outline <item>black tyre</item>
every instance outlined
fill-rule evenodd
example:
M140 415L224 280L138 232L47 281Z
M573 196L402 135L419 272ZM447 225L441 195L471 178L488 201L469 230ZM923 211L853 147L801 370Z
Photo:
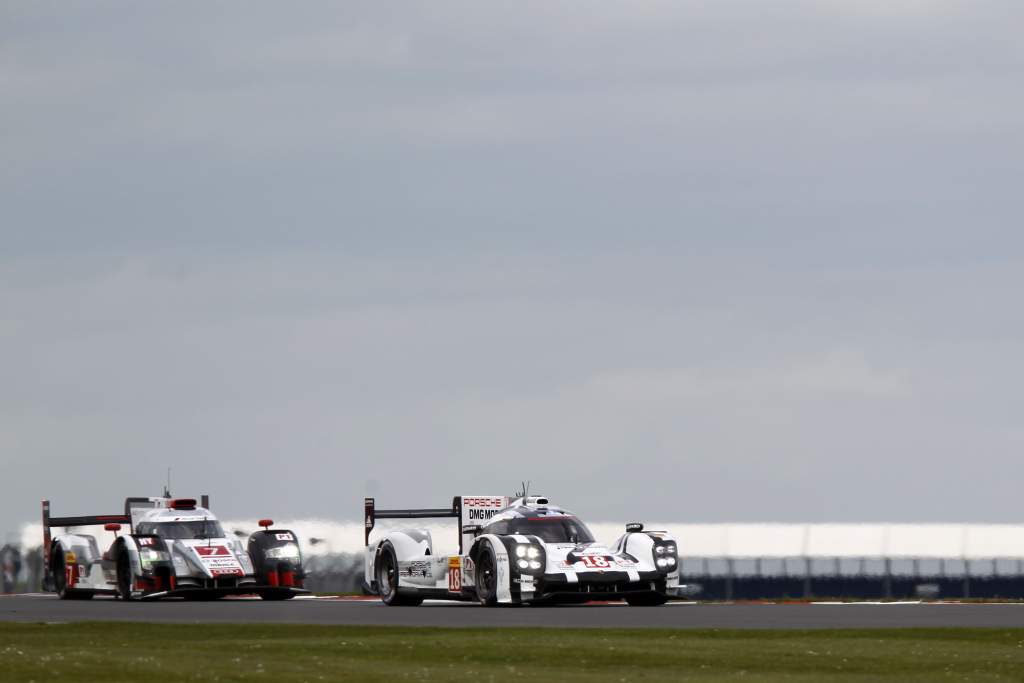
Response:
M68 595L65 559L65 552L60 544L55 544L52 549L51 554L51 571L53 578L54 589L60 599L69 599Z
M667 601L667 596L659 593L639 593L634 595L627 595L625 599L630 606L657 606L664 605Z
M497 605L497 560L491 544L485 541L476 561L475 578L476 593L478 602L485 606L492 606Z
M422 597L406 595L401 593L399 589L399 567L395 551L390 542L385 542L380 551L375 566L375 573L377 581L378 593L385 604L391 606L419 606L423 601Z
M117 589L117 595L120 599L128 601L133 600L132 589L134 582L134 578L131 566L130 559L127 549L123 547L119 550L117 557L116 569Z
M94 594L90 591L71 588L67 586L66 564L65 551L62 546L58 544L54 546L51 555L51 569L54 585L54 589L60 599L65 600L87 600L92 598Z

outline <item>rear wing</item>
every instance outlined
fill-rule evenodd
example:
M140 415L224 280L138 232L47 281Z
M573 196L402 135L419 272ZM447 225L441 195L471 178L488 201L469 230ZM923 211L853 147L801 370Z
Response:
M484 521L508 506L508 496L454 496L450 508L379 509L375 508L375 498L364 498L364 545L369 547L369 538L377 519L410 519L453 518L458 520L458 531L460 554L462 554L464 545L467 540L462 532L462 527L467 524Z
M69 527L95 525L101 525L111 523L128 524L131 520L127 514L74 516L64 517L52 517L50 513L50 500L42 500L42 509L44 567L50 567L51 534L49 530L53 527Z

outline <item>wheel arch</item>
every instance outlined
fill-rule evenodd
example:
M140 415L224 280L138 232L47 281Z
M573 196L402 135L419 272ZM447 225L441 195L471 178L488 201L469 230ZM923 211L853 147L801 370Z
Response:
M508 604L518 602L518 591L514 590L513 581L514 571L510 563L511 548L515 541L512 537L492 534L486 534L476 538L470 552L470 557L476 565L485 545L489 546L495 557L497 576L497 599L499 603Z

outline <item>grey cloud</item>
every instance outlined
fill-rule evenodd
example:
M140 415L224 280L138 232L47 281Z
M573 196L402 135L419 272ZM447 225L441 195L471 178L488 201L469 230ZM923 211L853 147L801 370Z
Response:
M284 13L273 4L130 6L120 3L3 6L0 22L0 329L7 358L0 365L0 443L4 471L26 485L0 501L0 521L32 519L37 498L48 494L79 510L157 489L169 462L184 490L212 487L225 515L245 516L255 495L284 488L268 514L353 516L365 481L380 481L380 497L432 503L460 491L487 492L529 478L590 516L631 516L641 498L650 517L710 520L1007 520L1021 435L1013 408L1021 367L1019 191L1022 113L1019 2L889 2L550 3L434 3L403 7L305 3ZM602 494L615 484L630 490L608 504ZM978 490L963 490L965 456Z

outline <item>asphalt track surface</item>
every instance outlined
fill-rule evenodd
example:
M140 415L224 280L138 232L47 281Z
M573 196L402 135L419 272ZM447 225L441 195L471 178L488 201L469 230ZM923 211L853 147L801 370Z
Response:
M758 629L808 629L913 627L1024 627L1024 604L673 604L650 608L634 608L616 604L546 607L484 608L473 604L429 602L419 607L387 607L375 601L312 599L272 602L254 600L126 602L100 597L89 601L62 601L51 595L0 596L0 621L42 622L107 621L130 621L160 623L194 623L198 622L459 627L647 628Z

